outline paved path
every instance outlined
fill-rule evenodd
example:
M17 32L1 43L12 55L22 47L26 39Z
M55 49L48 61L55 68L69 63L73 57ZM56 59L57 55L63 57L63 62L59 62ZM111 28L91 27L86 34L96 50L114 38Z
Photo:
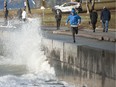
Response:
M75 36L77 36L76 39L77 42L74 44L83 45L89 46L102 49L111 51L115 51L115 47L116 49L114 38L116 41L115 36L115 32L109 31L108 33L104 33L100 30L98 29L95 34L94 32L93 34L92 30L86 29L82 29L84 30L79 30L79 34L77 35ZM45 31L50 32L50 33L43 32L44 36L45 37L51 39L58 40L69 43L73 43L72 36L72 35L68 28L66 27L61 27L61 28L60 30L56 30L56 28L54 27L41 27L41 29ZM21 31L17 28L11 28L12 29L4 28L0 28L1 31L12 31L10 32ZM16 25L17 23L17 21L16 23L14 19L13 22L15 25L17 27L22 26L22 24L20 24ZM104 36L107 36L108 39L106 39L108 41L104 41L105 39L103 39ZM90 39L93 38L95 39ZM104 40L102 41L100 40ZM99 40L96 40L97 39Z
M112 31L108 30L110 31L106 33L107 32L102 32L102 29L96 29L96 31L94 34L92 30L88 29L80 29L78 34L76 36L84 37L89 38L100 40L103 40L112 42L116 42L116 31ZM72 35L72 34L69 28L65 27L61 27L61 29L60 30L56 30L56 28L54 27L42 27L42 29L49 31L50 31L54 34L58 34L67 35Z
M107 33L102 32L102 30L97 29L95 33L91 32L93 31L88 29L82 29L84 30L79 30L79 32L76 38L76 42L75 44L88 46L101 49L106 50L107 50L111 51L116 52L115 49L116 49L116 45L115 41L116 43L116 38L115 36L116 32L114 31L110 31ZM45 33L43 34L45 38L56 40L63 41L61 42L73 43L72 35L70 30L66 27L61 27L61 28L60 30L56 30L56 28L54 27L44 27L46 26L40 28L48 33Z

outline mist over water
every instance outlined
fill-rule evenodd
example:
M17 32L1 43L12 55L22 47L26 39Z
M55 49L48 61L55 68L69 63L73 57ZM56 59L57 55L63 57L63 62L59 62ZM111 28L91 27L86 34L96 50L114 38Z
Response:
M43 38L41 34L40 24L41 22L39 18L34 18L36 19L27 19L29 20L28 22L19 24L16 28L12 29L12 31L6 30L8 31L0 31L0 52L0 87L72 87L63 81L59 81L55 76L55 72L53 67L51 67L47 60L46 56L45 56L43 51L41 49L41 39ZM11 25L13 25L12 23Z

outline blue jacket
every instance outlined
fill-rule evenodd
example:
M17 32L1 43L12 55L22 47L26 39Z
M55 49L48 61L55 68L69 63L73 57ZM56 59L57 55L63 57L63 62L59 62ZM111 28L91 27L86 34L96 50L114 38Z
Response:
M72 13L75 15L70 14L67 19L66 22L67 24L68 22L69 21L70 21L70 25L78 25L81 21L81 17L78 15L77 14L73 8L71 12Z

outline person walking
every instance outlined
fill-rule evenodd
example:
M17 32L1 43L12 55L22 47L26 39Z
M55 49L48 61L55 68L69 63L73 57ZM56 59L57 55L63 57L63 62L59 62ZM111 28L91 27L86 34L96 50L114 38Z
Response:
M96 11L97 10L92 10L90 13L90 17L93 30L93 32L95 32L96 26L98 15Z
M80 25L81 21L81 17L78 15L77 14L75 10L76 9L72 9L71 13L68 17L66 21L66 26L70 20L70 25L73 37L73 42L75 43L76 42L75 39L75 34L78 34L78 26Z
M4 1L4 12L5 24L3 25L8 25L8 14L9 12L7 8L7 3L8 2Z
M22 13L22 19L25 23L26 19L26 13L25 8Z
M4 11L5 14L4 15L6 21L8 18L8 14L9 12L7 8L5 8Z
M109 22L111 18L111 14L109 10L104 6L102 11L101 12L100 19L102 23L103 28L103 32L108 32L108 30Z
M60 29L60 26L62 15L61 11L57 10L56 10L55 14L56 24L57 30Z

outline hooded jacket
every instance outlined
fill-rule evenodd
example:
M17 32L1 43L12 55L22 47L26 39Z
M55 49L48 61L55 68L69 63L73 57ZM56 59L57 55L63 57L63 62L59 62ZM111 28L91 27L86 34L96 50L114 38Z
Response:
M77 14L75 10L76 9L72 9L71 13L73 13L73 15L71 14L69 15L66 21L67 24L68 22L69 21L70 21L70 25L78 25L81 21L81 17L78 15Z

